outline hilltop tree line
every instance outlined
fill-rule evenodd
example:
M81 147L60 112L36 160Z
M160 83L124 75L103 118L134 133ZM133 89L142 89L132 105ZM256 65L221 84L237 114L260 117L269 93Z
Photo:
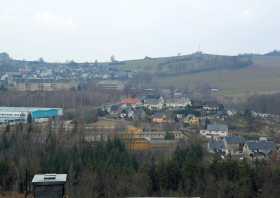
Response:
M247 161L222 160L214 156L209 157L197 140L186 142L181 142L171 155L155 155L149 152L145 153L137 153L129 150L124 142L118 139L113 139L106 142L92 143L85 141L82 125L77 124L71 132L65 132L61 126L54 128L52 123L44 130L30 124L28 125L7 126L0 138L0 192L13 191L23 192L30 189L30 181L33 175L39 173L68 173L69 181L67 185L67 194L71 197L116 197L139 196L183 196L218 197L278 197L280 190L280 167L278 162L262 161L251 163Z

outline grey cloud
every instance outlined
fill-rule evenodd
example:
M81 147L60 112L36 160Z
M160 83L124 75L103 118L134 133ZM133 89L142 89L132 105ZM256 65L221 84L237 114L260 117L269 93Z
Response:
M51 61L63 61L73 59L79 61L108 60L113 53L118 59L125 59L140 58L146 56L165 56L174 55L178 53L190 53L198 49L199 44L203 51L211 53L228 54L234 54L246 52L257 52L261 53L279 47L278 35L280 34L279 13L280 1L276 0L181 0L84 0L77 1L72 0L25 0L2 0L0 10L0 23L1 27L0 36L0 51L6 51L16 58L36 59L42 57Z

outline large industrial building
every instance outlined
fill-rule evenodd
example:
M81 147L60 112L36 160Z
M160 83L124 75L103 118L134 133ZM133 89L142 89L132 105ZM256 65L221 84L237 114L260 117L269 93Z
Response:
M59 117L63 115L63 109L61 108L43 108L25 107L0 107L0 124L11 123L9 124L18 123L27 123L28 119L29 114L30 115L32 119L32 121L39 121L46 120Z

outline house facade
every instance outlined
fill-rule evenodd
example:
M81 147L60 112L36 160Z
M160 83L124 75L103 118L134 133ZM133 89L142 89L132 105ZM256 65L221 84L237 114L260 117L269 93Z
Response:
M164 106L164 100L161 96L160 98L156 99L158 98L153 98L145 99L144 102L144 107L150 110L162 110Z
M185 108L187 106L191 106L191 100L187 98L183 97L181 98L176 98L166 99L165 102L165 107L170 108Z
M184 121L183 119L184 124L194 127L198 127L200 123L200 119L197 117L193 115L188 115L188 116L184 118Z
M120 102L121 105L125 106L129 106L135 108L142 105L142 101L140 99L136 98L129 97L129 98L122 99Z
M152 121L153 123L162 124L170 122L169 121L166 115L162 113L158 113L156 114L152 117Z
M78 87L78 83L74 81L66 80L58 80L40 79L34 79L30 80L16 80L14 84L14 89L18 91L53 91L66 90L77 89Z
M225 147L225 151L226 155L239 155L243 153L243 149L244 143L245 142L243 138L239 136L227 136L223 139Z
M224 154L225 152L225 145L223 140L210 140L208 143L207 147L208 151L208 152L213 153Z

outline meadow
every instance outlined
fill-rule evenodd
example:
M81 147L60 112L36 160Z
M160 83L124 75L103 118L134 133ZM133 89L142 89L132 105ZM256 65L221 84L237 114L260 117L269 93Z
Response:
M159 66L169 61L171 64L167 64L163 67L169 68L169 71L179 66L173 68L172 61L176 60L176 57L166 58L160 58L148 60L140 60L130 61L125 64L124 68L139 72L145 72L153 75L153 84L161 88L168 88L172 87L174 88L185 89L187 88L194 91L200 86L206 86L219 89L215 94L219 96L232 97L246 97L258 94L268 94L280 92L280 56L271 56L255 55L251 56L251 64L247 66L242 66L236 65L236 67L232 67L233 63L229 61L233 61L232 57L224 56L205 55L202 59L193 59L180 63L182 68L183 67L187 68L182 72L178 72L174 75L160 75ZM204 69L196 73L191 71L194 67L198 68L200 66ZM217 67L212 66L214 58L219 60L215 62ZM209 65L209 69L207 69L207 65ZM236 57L242 57L241 55Z

